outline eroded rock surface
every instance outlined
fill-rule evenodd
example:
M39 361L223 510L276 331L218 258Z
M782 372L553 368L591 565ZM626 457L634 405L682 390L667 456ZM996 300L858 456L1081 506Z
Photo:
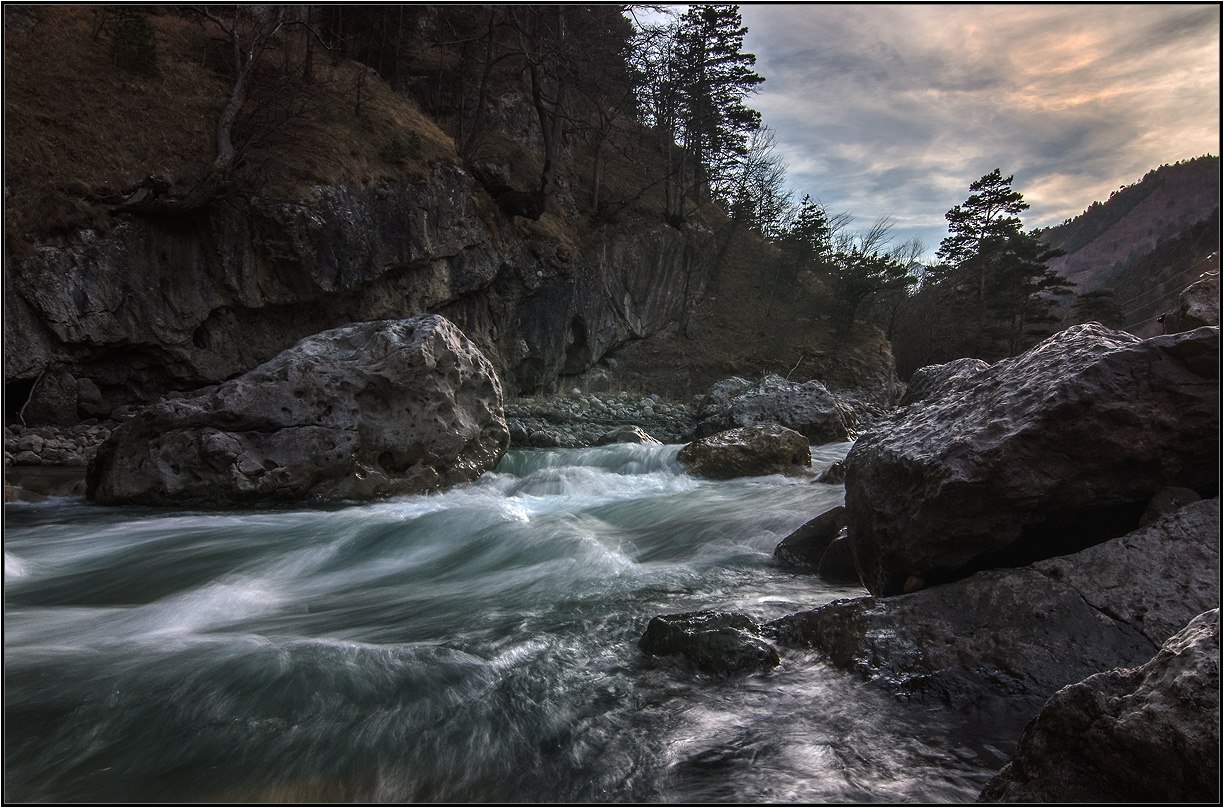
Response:
M348 325L312 336L245 374L200 394L151 405L114 431L89 466L87 495L99 503L238 505L261 501L340 501L422 492L472 479L496 464L508 445L500 382L489 361L453 324L436 314L423 317Z
M678 460L690 474L718 479L729 479L737 477L795 473L811 466L811 451L807 438L796 431L774 424L729 430L697 440L685 446L677 455Z
M1074 551L1134 529L1153 494L1170 485L1188 487L1207 497L1218 494L1219 420L1219 328L1208 328L1143 340L1090 323L1057 334L1019 357L1003 360L972 376L972 383L901 409L859 439L847 457L847 505L850 537L866 587L877 595L899 594L909 587L954 580L981 569L1021 564Z
M975 376L988 368L989 364L982 360L974 358L962 358L943 364L926 366L918 369L912 375L906 389L899 402L899 406L905 406L929 399L935 399L953 392L969 383Z
M1216 608L1197 617L1165 643L1153 659L1138 667L1114 669L1057 691L1025 731L1013 758L985 788L981 801L1065 804L1070 803L1218 803L1220 799L1220 616Z

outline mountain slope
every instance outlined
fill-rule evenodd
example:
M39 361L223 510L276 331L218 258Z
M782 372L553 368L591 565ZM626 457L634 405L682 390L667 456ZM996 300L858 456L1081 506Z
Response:
M1164 240L1177 237L1190 227L1209 218L1220 205L1221 186L1220 159L1216 156L1203 156L1152 170L1139 182L1116 191L1106 202L1094 202L1083 214L1061 225L1042 232L1043 240L1051 246L1062 250L1067 254L1050 262L1050 267L1077 284L1076 292L1081 294L1109 284L1109 279L1122 269L1133 266Z

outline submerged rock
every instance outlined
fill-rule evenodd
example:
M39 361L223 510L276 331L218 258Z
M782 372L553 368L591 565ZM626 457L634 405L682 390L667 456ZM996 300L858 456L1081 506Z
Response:
M791 473L809 467L811 463L810 445L804 435L775 424L729 430L692 442L679 451L677 459L689 473L716 479Z
M759 636L762 627L746 615L720 612L695 612L657 616L651 620L640 642L643 651L654 656L679 656L699 672L716 675L769 670L780 665L780 659L775 649Z
M1109 670L1057 691L1024 732L1014 757L984 789L981 802L1070 803L1220 803L1220 616L1217 608L1198 616L1163 645L1155 657L1140 667Z
M490 363L454 325L438 315L355 324L313 335L245 374L199 395L153 404L116 429L89 466L87 495L99 503L236 505L262 501L340 501L422 492L472 479L496 464L508 445L500 383Z
M1218 493L1219 423L1219 328L1209 328L1143 340L1090 323L1059 333L1019 357L1003 360L971 377L971 383L901 410L856 441L846 460L849 534L866 586L876 595L900 594L909 582L927 583L954 580L981 569L1021 564L1069 552L1134 529L1153 494L1170 485L1188 487L1207 497Z

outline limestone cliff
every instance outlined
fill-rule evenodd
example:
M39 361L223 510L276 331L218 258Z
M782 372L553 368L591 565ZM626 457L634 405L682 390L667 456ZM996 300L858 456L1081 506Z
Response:
M658 331L678 317L686 293L701 290L705 266L692 238L660 222L600 227L582 245L567 244L535 234L523 223L501 216L482 200L479 186L457 166L441 165L419 182L360 187L315 187L308 198L287 203L260 199L190 221L128 220L103 237L86 230L7 263L4 311L6 381L66 373L97 385L104 401L97 411L219 381L258 364L304 336L347 323L438 311L457 323L493 359L507 385L516 392L550 391L561 373L579 373L612 348Z

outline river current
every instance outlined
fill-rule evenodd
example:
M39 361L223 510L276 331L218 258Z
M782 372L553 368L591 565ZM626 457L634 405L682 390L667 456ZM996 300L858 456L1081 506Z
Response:
M790 531L843 499L843 487L778 476L719 482L685 476L674 460L679 447L623 445L587 449L511 451L494 472L447 492L362 505L235 512L97 507L77 497L5 506L5 799L9 801L158 802L971 802L1002 760L996 749L959 741L938 714L906 706L811 654L784 650L782 667L767 674L712 679L642 655L637 643L651 616L702 609L733 610L766 620L865 592L790 572L774 563L771 550ZM849 443L812 448L817 470L846 455Z

